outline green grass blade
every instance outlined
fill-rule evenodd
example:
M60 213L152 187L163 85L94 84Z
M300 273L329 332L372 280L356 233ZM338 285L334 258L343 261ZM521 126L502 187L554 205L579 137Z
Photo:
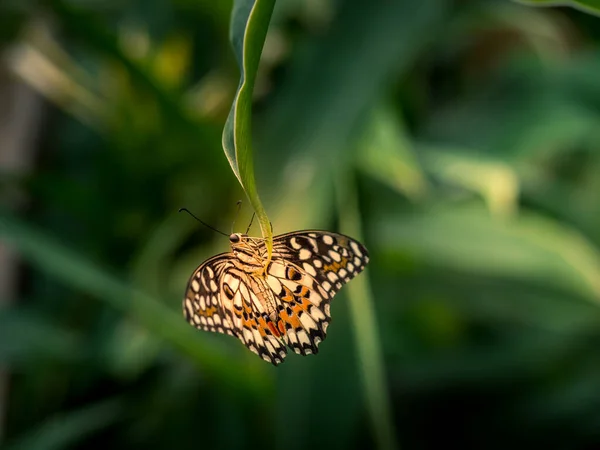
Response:
M27 310L14 308L0 308L0 365L10 365L14 367L45 359L50 360L72 362L82 360L88 350L84 345L81 336L56 324L42 316L34 314Z
M388 391L377 321L374 309L374 301L369 283L368 270L350 283L347 288L359 362L360 366L359 370L363 381L366 401L378 448L388 450L398 448ZM340 231L364 242L361 231L361 223L354 183L350 176L341 173L338 179L338 208L340 216Z
M258 194L254 173L252 154L251 117L252 96L261 54L274 6L276 0L239 0L234 3L232 14L230 37L234 52L240 68L240 82L223 133L223 148L234 173L245 191L256 213L263 236L267 241L267 246L270 253L272 242L272 232L270 222Z
M0 239L19 251L22 257L36 267L73 288L86 293L129 315L148 329L156 336L161 338L187 356L208 375L213 377L229 388L245 391L263 392L268 382L261 362L247 364L229 357L214 342L208 347L194 328L188 325L182 317L153 297L132 288L75 252L66 248L45 235L7 213L0 211Z
M587 13L595 15L600 15L600 0L514 0L518 3L524 4L530 6L569 6Z
M73 448L75 444L95 432L107 427L122 418L122 413L124 409L123 401L117 398L113 398L78 410L50 418L36 429L32 430L11 444L7 445L6 450L49 450L69 448Z

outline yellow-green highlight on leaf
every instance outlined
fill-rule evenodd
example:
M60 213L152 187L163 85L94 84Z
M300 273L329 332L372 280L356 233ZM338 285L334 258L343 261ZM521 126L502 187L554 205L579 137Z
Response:
M561 1L551 0L513 0L519 3L530 6L544 6L548 7L565 6L571 7L593 15L600 15L600 0L565 0Z
M224 151L233 171L243 188L255 212L270 256L272 249L272 231L270 222L258 194L254 173L252 151L251 118L252 96L261 54L274 6L276 0L236 0L233 7L230 31L230 38L237 61L240 68L240 83L224 128L222 142Z
M449 184L461 187L469 191L479 194L485 201L491 214L498 218L507 219L516 215L518 211L519 194L521 189L519 179L515 169L505 162L452 148L444 147L433 147L422 153L423 164L431 174Z
M392 450L398 448L397 440L390 402L377 321L374 309L374 302L370 287L367 269L348 285L347 289L359 363L359 370L362 380L367 409L369 414L377 448L384 450ZM336 187L337 191L340 231L354 238L364 242L361 231L361 223L354 179L341 168L338 172Z
M359 167L370 175L400 192L408 198L414 201L422 200L426 196L429 186L425 175L418 161L408 135L403 126L402 120L389 105L381 105L372 112L369 124L359 145L357 157Z

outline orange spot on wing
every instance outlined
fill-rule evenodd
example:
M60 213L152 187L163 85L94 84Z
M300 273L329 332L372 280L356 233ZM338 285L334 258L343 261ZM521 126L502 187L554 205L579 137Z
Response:
M327 272L330 271L334 271L332 272L337 273L339 270L347 265L348 261L346 257L342 257L341 261L337 262L332 262L331 264L327 264L323 266L323 270Z
M309 292L309 288L305 286L304 285L299 295L299 297L301 297L303 298L307 296Z
M210 317L216 314L217 312L217 308L215 305L204 310L197 310L197 314L201 316Z
M266 320L262 317L261 316L258 320L259 326L259 331L261 335L261 336L265 337L267 335L266 330L270 330L272 334L276 337L281 337L281 334L274 324L271 320Z
M272 322L269 322L268 325L269 328L273 334L274 335L277 337L281 337L281 333L279 331Z
M285 334L285 326L283 321L281 320L279 320L278 323L278 328L282 335Z
M281 298L282 301L289 302L293 302L295 299L294 295L290 289L288 287L284 286L283 285L283 289L285 290L285 295L282 297Z
M298 318L298 313L296 309L294 307L293 313L291 316L287 314L288 313L284 311L280 313L280 316L283 321L292 325L292 327L297 328L301 327L301 324Z

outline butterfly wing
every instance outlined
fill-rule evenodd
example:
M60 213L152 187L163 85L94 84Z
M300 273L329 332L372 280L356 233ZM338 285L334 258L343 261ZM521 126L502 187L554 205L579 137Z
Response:
M270 319L256 306L260 304L257 296L261 290L257 288L256 279L239 268L239 261L230 253L223 253L208 260L198 267L189 281L183 305L184 315L190 324L206 331L224 333L235 336L249 349L267 361L276 365L282 362L288 352L283 342L274 334L273 325L269 326Z
M210 258L198 267L189 280L183 302L183 312L186 319L191 325L202 330L233 335L237 334L225 312L221 300L221 280L225 272L233 266L231 253L223 253Z
M272 296L263 278L245 272L241 267L230 269L224 273L222 281L223 303L224 310L238 337L246 347L266 361L276 365L284 361L287 354L285 342L281 340L281 334L276 329L264 306Z
M318 352L318 345L325 339L327 328L331 320L330 311L330 301L343 285L362 271L369 260L368 250L357 241L345 235L329 232L308 230L275 236L273 243L273 259L267 271L267 282L275 295L279 320L277 326L284 329L287 343L295 352L304 355Z
M250 350L275 366L283 361L287 353L286 344L297 353L304 355L318 352L318 345L325 339L327 328L330 322L330 301L342 286L363 270L369 259L367 249L354 239L341 234L319 231L300 231L274 237L273 245L273 257L265 276L248 273L240 261L231 253L224 253L211 258L198 267L189 281L183 305L184 314L189 323L196 327L207 331L225 333L235 336Z

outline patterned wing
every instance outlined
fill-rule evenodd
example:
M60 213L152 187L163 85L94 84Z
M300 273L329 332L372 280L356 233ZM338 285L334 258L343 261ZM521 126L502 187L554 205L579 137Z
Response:
M183 312L186 319L192 326L207 331L237 335L223 309L221 299L221 280L225 271L233 266L231 253L224 253L215 256L206 261L197 268L188 282L186 293L183 303Z
M240 268L233 268L225 272L222 280L223 304L224 310L238 337L246 347L266 361L276 365L284 361L287 351L282 335L277 329L272 319L264 308L273 298L264 278L249 274Z
M231 253L224 253L211 258L197 268L189 281L183 305L184 315L190 324L206 331L225 333L237 337L252 351L267 361L276 365L282 362L287 354L287 350L269 317L265 314L258 298L261 293L261 289L256 280L238 267L239 263Z
M327 328L331 320L330 311L330 301L342 286L362 271L369 260L368 252L364 246L350 237L335 233L320 231L301 231L275 236L273 246L273 259L267 271L267 282L275 294L278 314L278 329L285 330L286 343L297 353L304 355L318 352L318 345L325 339Z

